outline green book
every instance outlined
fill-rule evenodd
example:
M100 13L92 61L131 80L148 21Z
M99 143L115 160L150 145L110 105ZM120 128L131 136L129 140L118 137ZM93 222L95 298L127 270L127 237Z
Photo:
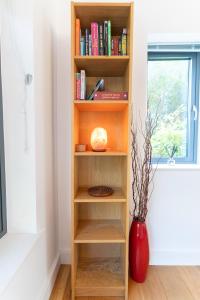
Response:
M111 56L111 22L109 19L108 24L108 56Z

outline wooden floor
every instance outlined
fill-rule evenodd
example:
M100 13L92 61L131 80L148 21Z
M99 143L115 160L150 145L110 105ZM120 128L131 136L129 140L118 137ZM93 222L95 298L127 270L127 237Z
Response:
M129 286L129 299L132 300L200 300L200 267L166 267L154 266L149 268L148 276L146 282L143 284L137 284L130 279ZM50 300L70 300L70 295L69 291L70 283L70 270L69 266L61 265L59 272ZM111 299L108 297L84 297L84 300L106 300Z

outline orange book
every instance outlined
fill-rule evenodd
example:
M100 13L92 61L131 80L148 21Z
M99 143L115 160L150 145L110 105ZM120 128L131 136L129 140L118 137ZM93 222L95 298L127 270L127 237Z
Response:
M80 54L80 19L76 19L75 32L75 55L79 56Z

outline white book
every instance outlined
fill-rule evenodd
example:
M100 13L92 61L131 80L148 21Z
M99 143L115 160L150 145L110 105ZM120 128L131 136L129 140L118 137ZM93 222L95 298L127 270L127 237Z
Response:
M81 100L85 100L86 98L86 79L85 70L81 70L80 72L81 76Z

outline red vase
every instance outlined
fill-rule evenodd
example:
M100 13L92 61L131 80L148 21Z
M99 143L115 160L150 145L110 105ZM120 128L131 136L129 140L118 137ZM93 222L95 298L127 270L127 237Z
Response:
M146 279L147 271L149 263L149 250L148 235L146 225L144 222L141 222L133 221L131 226L129 240L129 261L130 275L133 280L139 283L143 283Z

